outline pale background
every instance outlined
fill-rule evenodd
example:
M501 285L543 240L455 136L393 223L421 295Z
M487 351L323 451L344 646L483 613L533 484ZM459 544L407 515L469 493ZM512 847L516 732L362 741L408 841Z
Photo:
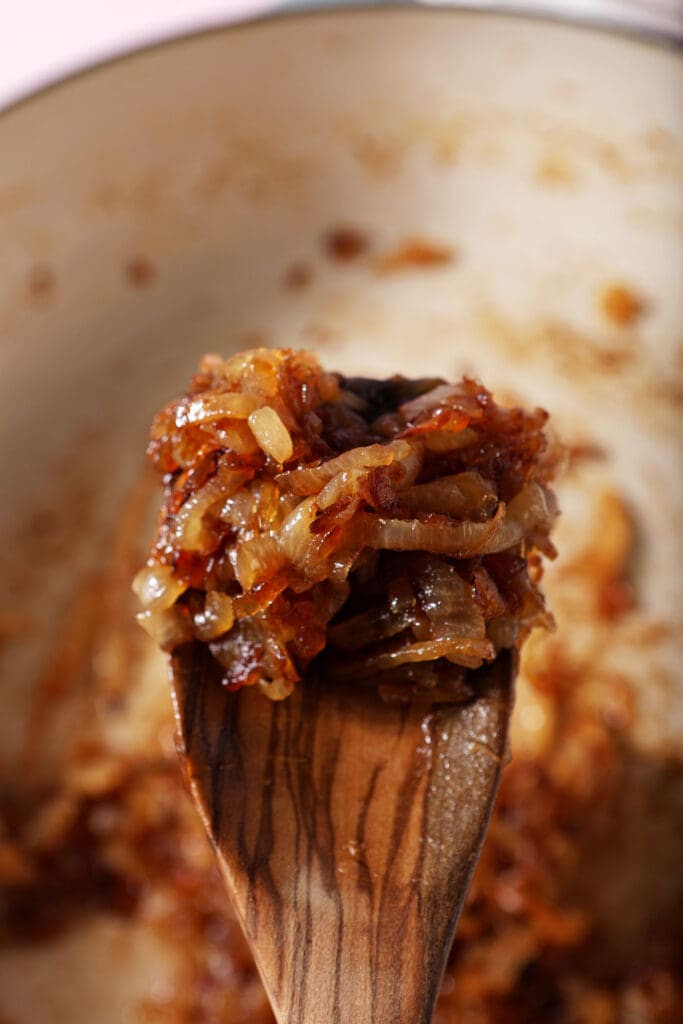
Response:
M84 0L0 0L2 27L0 34L0 107L5 105L64 75L100 60L139 46L189 31L209 27L277 7L305 6L305 2L276 3L271 0L113 0L108 4ZM593 16L609 22L625 23L683 37L683 0L511 0L461 0L461 6L524 7L529 10L572 13L578 17Z

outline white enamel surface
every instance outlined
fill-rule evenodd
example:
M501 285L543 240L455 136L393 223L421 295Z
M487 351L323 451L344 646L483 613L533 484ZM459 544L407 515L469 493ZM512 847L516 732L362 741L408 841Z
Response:
M181 389L203 351L242 347L261 337L271 344L314 346L329 366L370 375L477 372L491 387L551 408L562 432L590 435L612 453L608 473L639 514L643 602L657 615L681 603L680 562L679 412L674 390L681 359L683 68L675 53L626 39L528 20L447 12L369 12L284 20L207 35L118 62L53 90L0 116L0 477L5 491L0 513L7 580L26 564L26 548L13 538L35 502L93 502L91 524L71 538L63 561L27 567L28 585L5 593L10 606L34 613L48 643L60 610L86 569L101 558L100 544L140 469L149 420L160 403ZM378 253L413 235L456 247L459 260L441 269L380 277L365 260L343 268L324 259L320 236L340 221L364 228ZM14 646L3 667L3 693L21 709L46 652L34 636ZM647 315L625 336L605 322L596 302L603 286L623 280L647 301ZM16 1024L89 1019L72 1006L59 1017L16 996L7 1008ZM123 267L137 255L153 262L157 276L146 288L131 288ZM314 283L294 294L281 286L286 268L299 260L311 265ZM30 296L29 282L37 264L55 274L52 294ZM0 723L3 751L15 750L19 733L10 715ZM126 966L121 990L101 1024L124 1019ZM632 354L618 366L595 353L625 348ZM0 958L0 989L14 969Z

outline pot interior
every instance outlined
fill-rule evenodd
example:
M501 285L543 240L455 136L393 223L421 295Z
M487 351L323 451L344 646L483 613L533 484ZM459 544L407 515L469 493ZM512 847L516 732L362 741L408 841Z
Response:
M92 727L80 699L93 687L101 697L98 722L112 748L128 753L171 740L163 661L129 631L128 579L143 556L156 493L144 474L144 446L153 412L184 385L202 353L262 345L313 347L328 367L365 375L477 375L500 396L546 406L573 456L559 491L564 514L557 536L561 557L546 577L562 638L633 682L639 708L629 736L638 749L661 756L681 738L680 648L680 395L683 246L683 66L675 52L629 38L519 17L430 10L375 10L286 17L200 35L136 54L80 75L13 108L0 117L0 476L6 483L0 514L4 592L0 609L4 713L0 720L3 772L48 777L79 730ZM148 927L98 914L51 944L0 951L0 1009L14 1022L132 1021L138 999L166 986L177 955ZM603 621L565 564L599 560L598 550L629 528L629 576L638 604L627 624ZM542 710L522 675L512 747L534 750ZM47 727L34 707L37 690L50 708ZM67 969L79 977L72 987L61 983ZM26 748L27 724L40 738Z

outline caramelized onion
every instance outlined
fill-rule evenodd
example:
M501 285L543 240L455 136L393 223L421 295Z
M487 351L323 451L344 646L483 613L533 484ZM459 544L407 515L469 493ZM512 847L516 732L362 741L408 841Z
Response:
M181 428L190 424L199 424L225 418L246 419L258 409L263 402L258 395L239 393L215 393L202 395L177 405L175 419L177 428Z
M486 551L490 553L502 551L515 546L528 534L539 528L549 529L554 518L549 509L544 488L539 484L533 481L527 484L509 503L504 523L501 529L487 546Z
M317 515L317 505L315 499L309 498L301 501L294 511L287 516L278 533L277 539L280 550L285 558L294 564L300 566L304 564L307 559L313 539L311 532L311 527Z
M328 628L328 637L331 643L346 650L357 650L379 640L394 637L409 627L412 621L410 614L404 611L394 612L387 609L373 609L372 611L361 614Z
M358 490L360 471L344 470L337 474L328 481L317 496L316 505L322 512L336 505L345 498Z
M372 681L384 693L431 694L433 699L454 699L468 691L463 676L505 647L519 645L534 624L551 625L538 585L541 553L553 554L548 536L556 510L547 485L558 454L544 442L545 413L501 409L481 385L469 379L452 385L432 379L375 381L324 373L311 353L258 349L229 358L205 357L187 395L156 416L149 451L167 486L166 507L148 566L136 577L135 588L144 606L143 624L167 651L193 638L208 645L230 690L253 684L274 700L285 698L316 656L326 659L324 671L343 679Z
M259 446L246 420L229 420L221 423L215 427L215 436L222 446L240 456L252 455L260 450Z
M267 534L254 536L240 544L237 548L234 561L235 575L242 588L246 592L252 589L259 582L270 577L284 565L286 556L281 550L276 539Z
M190 551L209 551L211 544L211 536L204 523L204 516L220 501L228 497L254 474L246 469L220 469L211 480L187 499L175 515L174 526L174 538L179 549Z
M472 638L445 637L440 639L405 645L392 651L387 651L375 656L368 656L363 663L363 670L368 673L385 671L407 663L428 662L443 657L454 663L472 669L480 667L484 660L492 658L496 652L488 639L481 640Z
M231 629L235 618L232 599L227 595L217 591L209 591L206 595L203 610L193 616L194 631L198 639L207 642L226 633Z
M133 581L132 588L144 608L155 611L163 611L171 607L186 589L188 585L175 577L171 566L157 564L146 566L137 573Z
M389 465L396 459L404 459L410 455L412 446L406 441L397 441L385 445L375 444L369 446L353 449L313 467L295 470L281 474L276 478L279 484L299 495L308 496L319 492L325 484L341 473L350 473L375 467Z
M432 414L440 408L463 413L463 427L467 425L467 420L481 418L482 410L475 397L471 394L460 384L453 385L444 383L402 405L400 411L407 422L411 423L417 420L425 413Z
M472 637L483 639L486 635L485 618L475 602L473 585L465 581L454 565L443 560L433 559L416 580L421 606L430 622L434 635L447 636L452 632L461 637Z
M494 511L499 500L491 485L476 472L467 472L451 476L447 476L422 484L415 485L401 493L400 499L403 506L411 511L430 513L435 512L449 515L458 518L477 519L483 517L488 518Z
M483 523L470 522L454 523L445 517L432 516L428 523L418 519L390 519L366 513L359 513L353 523L354 535L360 543L373 548L400 551L428 551L460 558L468 558L498 549L496 545L505 517L505 506L501 503L494 517Z
M138 622L159 646L162 650L169 651L182 644L189 642L193 637L193 633L190 623L182 614L180 609L175 606L164 610L154 609L148 609L138 613L136 617Z
M422 440L428 450L437 453L446 453L465 447L476 442L477 438L477 431L470 427L466 427L461 430L447 428L424 434Z
M292 438L279 415L272 407L266 406L251 413L248 418L248 422L255 439L264 453L274 459L277 463L281 464L291 459L293 452Z

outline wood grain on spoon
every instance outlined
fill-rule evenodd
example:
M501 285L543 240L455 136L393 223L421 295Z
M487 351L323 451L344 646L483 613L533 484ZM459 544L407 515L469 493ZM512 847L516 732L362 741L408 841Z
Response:
M216 850L225 879L280 1024L426 1024L430 1021L456 923L491 814L506 748L515 664L514 654L502 653L493 665L476 672L479 697L468 703L436 706L383 703L373 688L308 679L285 702L271 703L252 687L233 694L220 685L220 670L202 644L179 647L172 659L172 679L181 750L193 796Z

